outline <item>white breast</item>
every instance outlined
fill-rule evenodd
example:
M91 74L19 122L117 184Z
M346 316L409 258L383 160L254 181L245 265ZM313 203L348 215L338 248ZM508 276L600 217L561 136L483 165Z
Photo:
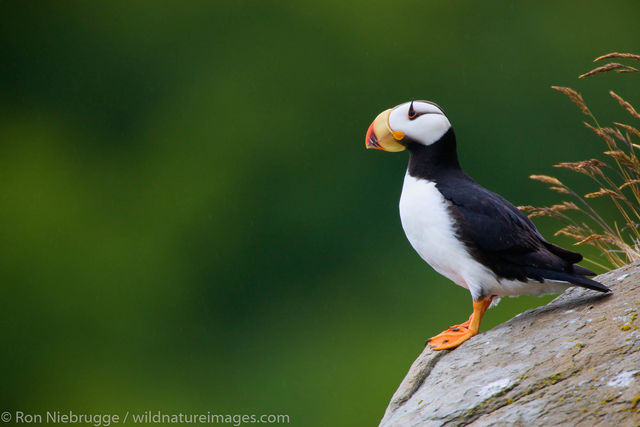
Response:
M402 225L408 240L419 255L438 272L461 286L471 290L473 296L476 297L483 293L482 288L496 280L493 274L485 267L476 261L470 256L463 243L457 238L453 222L448 210L447 202L437 189L435 183L430 181L415 178L406 173L399 206ZM488 282L483 287L483 282Z
M406 173L399 206L402 225L408 240L419 255L436 271L461 286L470 290L474 299L491 295L499 296L536 295L561 292L569 286L565 283L549 282L542 284L535 281L522 282L513 280L498 279L494 273L471 257L464 244L457 238L453 221L448 209L448 204L433 182L412 177Z

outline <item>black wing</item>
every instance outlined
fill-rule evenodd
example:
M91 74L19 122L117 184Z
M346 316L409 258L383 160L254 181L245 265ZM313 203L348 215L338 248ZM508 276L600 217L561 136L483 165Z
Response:
M583 276L595 274L589 270L575 264L583 259L580 254L563 249L548 242L543 238L529 218L504 198L480 186L467 176L455 179L447 179L437 184L439 190L450 203L450 209L457 221L459 234L474 258L492 270L500 278L525 281L533 279L541 282L546 279L566 281L581 286L604 292L610 291L604 285Z

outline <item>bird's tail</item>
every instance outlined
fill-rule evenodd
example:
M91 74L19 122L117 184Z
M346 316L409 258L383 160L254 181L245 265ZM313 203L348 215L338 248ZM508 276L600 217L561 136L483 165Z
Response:
M533 277L537 276L547 280L552 280L568 282L575 285L600 292L609 293L613 292L608 287L592 279L585 277L585 275L594 275L594 273L587 269L576 265L574 265L574 272L570 273L548 270L544 270L535 268L531 268L531 273L527 272L528 276Z

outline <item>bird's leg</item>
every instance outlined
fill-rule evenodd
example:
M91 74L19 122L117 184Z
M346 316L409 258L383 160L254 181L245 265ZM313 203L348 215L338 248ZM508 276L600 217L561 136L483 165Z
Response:
M473 312L468 321L458 325L453 326L441 333L431 338L427 342L433 350L442 350L455 348L479 332L481 320L486 311L489 307L492 301L492 296L478 301L473 300Z

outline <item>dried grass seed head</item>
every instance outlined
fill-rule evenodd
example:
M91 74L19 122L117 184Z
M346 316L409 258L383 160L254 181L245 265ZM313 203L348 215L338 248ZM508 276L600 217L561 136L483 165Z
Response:
M551 88L562 93L568 97L573 103L577 105L582 112L586 115L590 116L591 114L582 97L579 93L572 89L567 87L551 86Z
M613 158L629 169L636 171L640 171L640 163L636 157L631 157L624 152L620 150L615 150L613 151L605 151L604 154L609 156Z
M619 102L620 105L628 111L631 115L637 119L640 119L640 115L634 108L631 104L626 101L621 97L614 92L610 90L610 95Z
M565 185L556 178L550 176L544 175L530 175L530 179L544 183L549 185L565 187L563 186Z
M623 64L617 63L608 63L608 64L595 68L588 72L583 74L578 77L580 79L591 76L597 74L607 72L613 70L626 68L627 67Z
M604 196L608 196L619 199L624 199L624 196L614 190L602 188L601 189L595 192L585 194L584 197L587 198L595 198Z
M628 186L640 184L640 179L632 179L627 181L617 188L620 190L623 189Z
M632 126L625 124L617 122L614 122L615 125L621 127L629 132L638 138L640 138L640 131L636 128Z
M613 52L605 55L600 56L596 58L593 62L596 62L604 59L613 58L634 59L640 61L640 55L639 55L628 53Z
M608 167L607 164L597 159L591 159L577 162L564 162L554 165L554 167L568 169L576 172L581 173L588 175L595 173L601 176L605 176L601 170L604 167Z

